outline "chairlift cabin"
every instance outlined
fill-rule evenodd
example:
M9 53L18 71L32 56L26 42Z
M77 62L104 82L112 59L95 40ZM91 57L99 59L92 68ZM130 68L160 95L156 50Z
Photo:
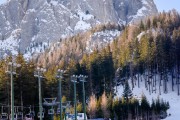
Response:
M74 120L75 119L75 115L73 114L67 114L66 117L67 120Z
M33 118L31 114L30 113L25 115L25 120L33 120Z
M54 109L49 109L48 111L48 115L53 115L54 113Z
M23 120L23 113L22 112L18 112L17 115L17 120Z
M0 117L1 120L8 120L8 114L6 113L2 113Z
M87 120L87 115L83 113L78 113L77 115L77 119L80 120L84 120L84 118L85 116Z
M56 99L58 98L43 98L44 102L43 105L46 106L56 106L57 104Z
M38 118L40 118L40 112L38 112ZM44 112L42 112L42 118L44 118Z
M35 111L31 111L29 114L33 117L35 117Z

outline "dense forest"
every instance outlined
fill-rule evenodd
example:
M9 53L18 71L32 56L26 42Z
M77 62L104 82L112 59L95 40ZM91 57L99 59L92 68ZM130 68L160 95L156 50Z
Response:
M20 63L22 67L16 68L17 73L14 77L15 101L15 105L31 105L38 106L38 85L37 78L34 77L34 71L37 66L45 67L48 70L44 73L45 79L42 80L42 97L58 97L58 86L56 77L57 69L59 68L65 70L62 83L62 93L68 100L73 101L73 85L71 81L70 76L74 74L77 75L83 74L88 76L87 83L85 83L86 93L87 99L91 99L90 95L94 94L99 100L104 93L112 98L116 95L115 86L121 84L125 85L127 80L130 79L132 86L132 90L135 85L139 85L142 80L145 80L145 86L150 94L157 91L166 93L170 91L167 87L167 84L171 84L172 87L171 91L174 91L175 87L177 88L177 95L180 95L180 88L179 84L180 78L180 15L174 10L167 13L163 12L155 16L153 16L139 22L138 24L125 26L119 26L112 24L102 25L95 28L85 34L81 34L59 41L59 43L54 45L54 50L52 51L47 50L36 58L36 59L26 62L21 53L15 59L16 63ZM91 34L89 33L112 28L123 30L123 32L115 40L104 47L100 46L96 46L92 52L87 52L85 48L87 47L85 39ZM10 105L10 78L8 74L6 74L7 66L8 61L12 61L12 57L8 57L0 61L0 104ZM77 99L82 103L82 89L81 84L77 84ZM123 106L123 98L119 98L113 102L115 112L118 111L116 105ZM119 118L127 116L125 115L120 115ZM153 105L149 105L153 109Z
M122 34L113 41L103 48L98 46L94 47L93 52L87 52L85 48L87 47L85 39L89 36L89 32L86 34L74 36L66 40L62 40L62 44L54 48L53 52L48 51L42 54L35 60L37 63L46 67L49 69L47 73L49 73L47 76L48 80L54 79L53 75L58 67L62 69L66 70L68 75L77 74L84 74L89 76L88 81L90 82L87 86L88 90L88 94L94 93L98 96L105 92L114 94L114 86L118 84L122 83L130 77L132 82L133 87L136 81L138 81L138 87L140 79L141 74L146 80L146 87L150 89L150 86L156 84L156 82L163 84L164 90L161 92L169 92L166 88L167 84L167 81L170 81L169 74L171 77L172 90L174 90L174 87L178 87L178 96L179 94L179 68L180 54L179 50L180 42L180 17L178 13L174 10L167 13L163 12L155 16L146 19L137 24L124 27L125 26L117 26L114 24L110 24L98 26L90 31L93 32L100 30L111 29L124 29ZM157 81L157 75L159 75L161 79ZM156 90L150 90L153 91L157 91L157 87Z

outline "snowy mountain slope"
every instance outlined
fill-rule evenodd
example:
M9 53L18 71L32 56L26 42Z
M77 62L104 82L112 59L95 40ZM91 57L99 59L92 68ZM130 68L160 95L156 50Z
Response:
M90 53L94 51L95 49L99 49L99 50L103 48L109 44L122 33L118 26L113 24L112 26L108 24L106 27L100 25L99 27L96 27L83 33L77 34L79 35L72 36L68 38L60 39L59 41L52 44L49 47L45 52L38 55L39 54L30 54L30 52L25 52L24 56L28 57L29 56L33 56L34 60L37 61L38 64L41 64L45 66L48 66L55 63L58 64L61 60L68 59L74 56L77 59L75 60L80 60L84 54L85 53ZM106 28L107 26L111 26L110 29ZM32 49L34 49L33 46Z
M168 117L164 120L178 120L180 115L180 107L179 109L180 103L180 96L177 95L177 86L174 87L174 91L172 91L171 79L170 75L169 78L167 90L169 91L166 93L161 92L163 91L163 87L162 85L159 90L159 87L159 75L155 76L157 77L156 92L154 90L152 94L152 88L150 93L145 87L145 82L144 82L145 80L143 76L140 76L140 86L138 89L138 81L135 82L136 84L133 90L132 91L134 96L135 96L140 99L143 93L147 97L148 101L152 102L152 99L157 99L159 96L159 98L164 100L165 101L169 101L170 107L170 109L166 112L168 113ZM117 97L121 97L123 92L123 87L124 86L120 85L118 86L117 87ZM132 89L132 87L131 80L129 80L129 84ZM172 115L169 115L170 114Z
M36 43L48 43L57 42L60 38L69 36L70 35L74 35L78 33L89 29L98 24L110 22L122 24L127 24L140 19L143 17L157 13L157 9L153 1L153 0L102 0L42 0L10 0L1 2L0 9L0 42L1 40L5 46L9 37L10 38L16 29L20 30L18 39L21 52L25 52L29 48L31 44ZM17 45L12 46L10 47L14 47L15 52ZM11 39L11 41L18 41L15 39Z
M106 46L107 44L112 42L116 37L120 35L120 31L119 31L116 29L112 30L114 29L110 30L107 30L93 33L89 38L88 40L87 38L86 47L86 51L88 52L92 52L94 48L95 49L97 47L100 49Z

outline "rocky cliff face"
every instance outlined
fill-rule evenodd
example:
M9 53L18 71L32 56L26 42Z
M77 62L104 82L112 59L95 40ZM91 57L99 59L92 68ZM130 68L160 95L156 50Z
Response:
M93 26L98 24L110 22L122 24L128 24L140 19L146 16L157 13L157 9L153 1L154 0L7 0L6 2L0 5L0 48L5 49L5 48L16 53L16 49L20 48L22 52L27 51L29 47L38 46L40 45L44 47L48 46L50 42L55 42L61 38L78 33L79 32L89 29Z

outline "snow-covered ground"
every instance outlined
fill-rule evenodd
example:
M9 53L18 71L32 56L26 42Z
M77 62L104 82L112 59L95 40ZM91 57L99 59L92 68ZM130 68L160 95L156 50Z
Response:
M21 40L19 36L20 36L21 30L22 29L17 29L13 31L12 32L11 34L7 39L3 40L0 39L0 50L4 51L4 52L8 50L9 51L11 51L12 55L17 55L18 54L19 44Z
M23 56L24 56L25 60L27 60L31 59L34 54L37 54L43 52L48 48L49 48L50 44L46 42L43 42L40 44L33 42L35 43L31 43L29 47L27 47L26 51Z
M94 18L94 16L90 14L85 13L80 10L78 10L77 14L79 18L79 21L77 22L75 28L74 26L74 30L87 30L91 28L91 24L87 22L89 20Z
M167 111L168 115L168 117L164 120L179 120L180 118L180 96L177 95L177 86L174 86L174 90L176 91L172 91L171 84L171 78L169 78L168 89L168 93L166 93L166 94L162 92L163 90L163 86L161 86L161 96L159 90L159 89L158 85L159 87L159 79L158 77L157 88L156 86L157 90L156 93L154 92L150 94L148 90L146 90L145 85L144 79L142 79L142 82L140 82L140 88L138 88L138 83L136 80L136 85L132 92L133 92L133 95L139 97L137 98L141 98L141 95L144 93L147 98L150 102L151 104L152 100L153 99L157 99L159 96L159 98L164 100L165 101L169 101L170 107L171 108ZM120 97L122 96L123 90L123 86L121 85L117 87L117 96ZM129 83L132 89L132 87L131 82L129 79ZM172 115L169 116L169 114L170 114ZM140 77L144 78L142 76Z
M74 29L77 30L87 30L91 28L91 25L89 23L85 23L87 22L80 20L82 21L78 21Z
M94 51L92 50L98 46L105 47L107 44L112 42L115 38L121 34L121 32L116 29L112 30L107 30L96 32L89 36L91 37L87 40L86 45L86 51L90 52L90 53Z

